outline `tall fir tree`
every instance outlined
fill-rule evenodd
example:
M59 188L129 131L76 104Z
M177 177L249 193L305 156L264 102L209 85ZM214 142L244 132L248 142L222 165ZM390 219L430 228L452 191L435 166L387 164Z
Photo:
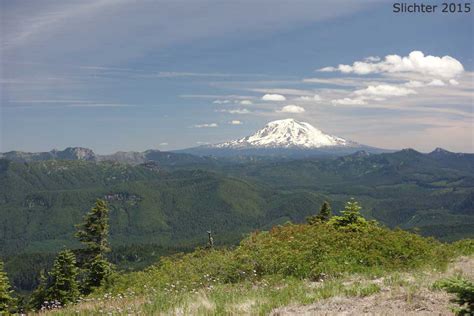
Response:
M43 272L41 276L40 284L32 295L31 304L35 309L60 307L70 303L76 302L79 297L78 273L78 269L76 265L76 259L74 253L69 250L64 250L59 253L54 262L52 270L48 273L47 277Z
M81 266L84 270L83 283L82 289L84 293L89 293L96 287L100 286L107 277L112 273L113 269L112 265L106 260L106 253L110 251L108 240L109 229L108 218L109 210L106 202L102 200L97 200L94 207L84 216L84 222L78 228L76 236L86 247L78 252L81 259Z
M7 275L4 271L4 265L2 261L0 261L0 315L7 314L11 312L16 308L15 303L16 303L15 299L11 295L13 291L12 291L10 283Z
M306 218L307 223L311 225L313 225L329 221L331 217L331 209L330 204L326 201L325 200L321 206L319 213L316 215L310 216Z

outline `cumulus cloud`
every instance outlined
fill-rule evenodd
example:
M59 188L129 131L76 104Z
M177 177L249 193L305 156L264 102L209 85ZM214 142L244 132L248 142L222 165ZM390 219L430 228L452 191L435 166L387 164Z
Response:
M248 100L243 100L239 102L241 105L251 105L253 104L252 101Z
M262 100L267 101L284 101L286 100L285 96L278 94L265 94L262 98Z
M218 124L216 123L208 123L204 124L197 124L193 126L196 128L214 128L218 127Z
M362 105L366 104L366 101L362 100L364 99L356 98L353 99L349 98L344 98L342 99L336 99L331 101L332 104L335 105Z
M170 145L166 142L162 142L164 143L160 143L159 146L166 146Z
M288 113L301 113L305 112L305 109L303 107L296 105L289 105L285 106L277 112Z
M355 62L351 65L347 65L341 64L336 67L325 67L318 71L327 72L339 71L343 73L353 73L361 75L376 73L414 73L444 78L452 78L461 74L464 70L463 65L457 60L450 56L437 57L429 55L425 56L422 51L412 51L408 56L402 57L398 55L388 55L381 61L377 62L373 57L368 60Z
M301 96L297 98L296 99L296 100L301 101L320 101L323 99L318 95L317 94L313 96Z
M229 124L234 125L242 125L243 123L242 121L238 120L233 120L229 122Z
M379 85L369 85L367 88L354 91L354 94L361 97L370 98L380 98L394 96L404 96L412 94L417 94L417 92L411 89L399 86L383 84Z

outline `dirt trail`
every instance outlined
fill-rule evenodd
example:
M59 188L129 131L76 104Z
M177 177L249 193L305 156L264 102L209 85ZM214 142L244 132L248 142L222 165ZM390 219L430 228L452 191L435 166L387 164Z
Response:
M450 307L454 305L448 301L452 296L442 291L438 291L431 288L432 284L437 280L441 278L461 273L468 279L474 280L474 257L462 257L450 265L446 272L440 273L435 271L416 275L405 275L406 284L400 285L385 286L382 278L370 281L381 285L381 290L379 293L365 297L335 297L323 300L310 305L289 306L276 309L270 315L374 315L453 315Z

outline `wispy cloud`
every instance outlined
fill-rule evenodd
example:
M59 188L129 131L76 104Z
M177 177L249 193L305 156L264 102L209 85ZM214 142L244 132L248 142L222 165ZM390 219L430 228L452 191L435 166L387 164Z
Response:
M219 126L217 123L206 123L204 124L198 124L192 126L195 128L215 128Z

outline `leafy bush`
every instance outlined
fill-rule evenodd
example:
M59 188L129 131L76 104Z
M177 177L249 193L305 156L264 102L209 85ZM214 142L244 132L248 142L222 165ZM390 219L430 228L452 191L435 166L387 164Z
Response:
M445 290L449 293L455 294L456 298L452 299L452 302L457 303L460 307L455 309L456 315L474 315L474 283L459 276L451 278L442 280L435 283L435 288L440 288Z
M274 277L285 278L289 277L317 279L326 276L336 276L346 273L370 273L397 270L404 270L421 267L426 265L439 266L445 265L454 252L449 247L431 238L426 238L401 230L391 230L375 225L368 225L365 230L350 230L337 228L328 223L319 225L300 225L290 224L275 227L267 232L255 232L241 242L239 246L233 250L225 249L198 249L192 253L163 258L160 263L144 271L123 275L117 275L95 294L99 295L109 293L115 294L132 292L136 294L149 293L150 289L157 291L192 291L225 283L235 283L246 280L256 281L264 277Z
M371 272L375 269L386 270L397 270L415 268L428 264L445 264L451 252L448 248L433 239L426 238L400 230L391 230L373 225L367 225L364 230L353 230L339 229L330 224L326 225L290 225L274 228L269 232L253 234L243 242L237 252L251 257L256 270L260 275L275 274L305 278L318 278L325 275L336 275L347 272Z
M457 253L460 255L464 255L466 256L473 255L474 253L474 239L462 239L451 244L452 249Z

